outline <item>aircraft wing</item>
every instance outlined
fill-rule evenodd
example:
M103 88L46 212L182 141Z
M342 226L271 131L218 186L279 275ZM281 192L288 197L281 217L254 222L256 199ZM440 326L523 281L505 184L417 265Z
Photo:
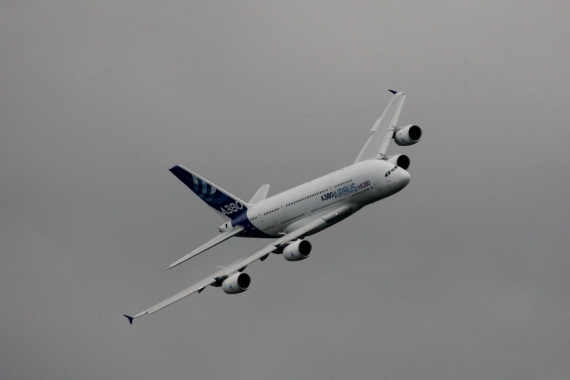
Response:
M277 251L291 241L305 236L311 232L322 227L338 218L340 218L352 211L352 206L342 206L309 223L303 227L283 236L262 248L246 258L242 258L201 281L171 297L132 317L127 315L123 315L128 318L130 323L132 324L133 319L155 312L192 294L197 292L201 292L205 287L215 284L220 284L228 277L234 273L243 271L249 265L257 260L265 260L270 253Z
M384 111L381 117L375 123L371 130L371 135L359 154L355 161L355 163L366 160L382 158L386 158L386 153L390 142L394 135L398 119L405 100L405 95L403 92L389 91L394 94L388 106Z

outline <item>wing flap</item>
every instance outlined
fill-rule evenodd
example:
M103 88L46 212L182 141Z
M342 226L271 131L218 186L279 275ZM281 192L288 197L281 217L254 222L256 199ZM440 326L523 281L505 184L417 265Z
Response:
M178 293L161 302L142 312L130 318L134 319L148 314L151 314L182 299L196 292L200 291L207 286L212 284L216 282L216 279L212 277L209 277L205 279Z

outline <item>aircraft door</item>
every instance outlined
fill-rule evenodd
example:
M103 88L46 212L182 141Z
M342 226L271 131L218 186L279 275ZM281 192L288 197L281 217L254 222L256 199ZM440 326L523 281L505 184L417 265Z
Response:
M377 179L374 179L373 182L373 190L377 192L380 192L382 189L382 187Z
M259 207L258 210L257 221L258 219L259 223L263 223L265 218L264 217L264 209L263 207Z
M285 206L285 202L283 200L280 205L281 212L284 217L286 218L287 216L287 214Z

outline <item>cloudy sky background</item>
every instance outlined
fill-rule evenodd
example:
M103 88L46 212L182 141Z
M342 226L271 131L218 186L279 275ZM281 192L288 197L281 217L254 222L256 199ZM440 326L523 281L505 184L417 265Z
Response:
M567 379L570 372L570 239L569 164L570 13L566 1L359 1L238 1L5 1L0 2L0 374L2 379L178 379L182 378L307 379ZM316 250L307 261L290 263L275 255L248 268L253 281L250 291L233 297L211 287L130 326L122 313L136 314L267 243L236 238L167 273L164 267L217 234L221 220L167 170L175 164L185 165L246 200L264 183L271 183L271 195L352 163L368 136L368 131L390 99L389 87L408 94L400 124L419 123L425 134L415 147L391 147L389 153L407 153L412 159L412 182L403 191L310 238Z

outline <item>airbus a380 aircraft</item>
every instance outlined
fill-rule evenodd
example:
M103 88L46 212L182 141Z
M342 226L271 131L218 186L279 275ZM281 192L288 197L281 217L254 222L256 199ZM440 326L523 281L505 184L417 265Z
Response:
M423 131L416 125L395 127L406 97L404 93L390 90L394 95L387 108L371 129L371 135L353 164L341 169L266 199L270 185L263 185L247 203L243 201L198 175L180 166L175 166L169 170L219 214L229 220L219 227L220 234L208 242L172 264L166 269L170 269L220 243L234 236L277 239L246 258L242 258L201 281L175 295L132 317L125 314L131 324L134 319L157 311L196 292L200 293L206 286L221 287L225 293L234 294L244 292L250 287L251 277L242 271L256 260L264 261L271 253L281 254L288 261L305 260L312 253L312 245L304 238L327 228L350 216L365 206L392 195L404 188L410 182L410 175L407 170L411 161L406 155L386 156L388 145L392 139L400 146L412 145L420 140Z

